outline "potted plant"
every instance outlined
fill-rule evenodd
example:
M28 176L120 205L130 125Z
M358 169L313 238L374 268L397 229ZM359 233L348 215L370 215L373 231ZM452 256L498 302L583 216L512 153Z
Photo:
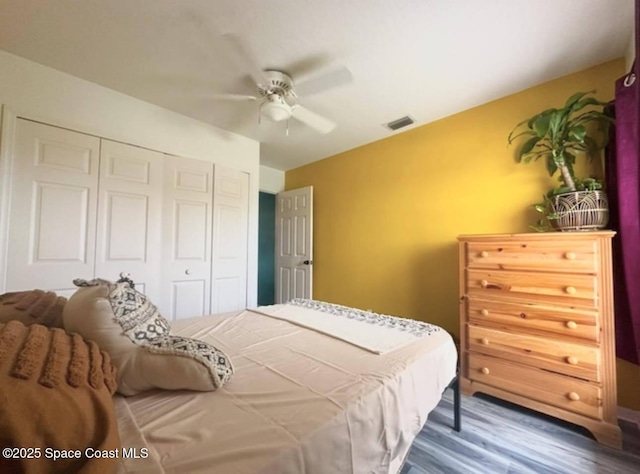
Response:
M593 178L576 178L574 171L576 156L583 154L590 160L597 156L607 143L609 125L615 120L604 112L604 107L608 105L591 96L595 91L576 93L567 100L563 107L547 109L517 124L508 136L509 145L521 137L528 137L519 149L516 156L518 162L528 163L543 158L550 177L559 172L560 186L549 191L544 197L544 202L533 205L539 212L543 213L553 228L564 231L577 230L595 230L604 228L608 222L608 202L601 183ZM544 220L536 226L536 230L542 230Z

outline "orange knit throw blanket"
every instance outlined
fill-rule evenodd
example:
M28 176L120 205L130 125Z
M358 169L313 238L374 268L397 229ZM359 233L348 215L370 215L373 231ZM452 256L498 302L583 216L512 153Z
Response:
M0 323L7 322L11 320L18 320L22 322L26 325L35 324L41 324L48 327L62 327L62 312L67 299L58 295L55 292L39 290L34 290L1 294L0 297Z
M40 456L32 459L8 459L0 456L0 472L50 473L75 472L93 473L112 472L118 459L97 459L86 455L87 448L102 451L117 450L120 446L112 397L116 389L115 372L108 355L100 350L94 342L85 340L77 334L69 334L58 328L50 329L38 324L27 327L17 320L0 325L0 447L40 448ZM79 459L51 459L46 456L47 450L80 450L82 454Z

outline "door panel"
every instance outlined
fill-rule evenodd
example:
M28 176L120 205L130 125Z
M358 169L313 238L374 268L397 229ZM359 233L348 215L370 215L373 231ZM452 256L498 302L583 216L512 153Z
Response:
M176 242L175 249L175 260L206 260L208 247L210 244L209 228L210 220L209 214L210 210L210 202L175 201L175 238Z
M313 226L313 187L308 187L279 193L277 197L276 212L276 303L284 303L293 298L312 298L312 284L313 242L312 238Z
M213 220L213 239L214 257L212 271L212 284L211 313L218 313L246 308L247 298L247 271L249 177L247 173L215 165L215 173Z
M131 194L107 192L107 227L106 231L107 237L107 261L126 260L144 262L146 258L147 248L147 236L149 231L147 217L149 213L149 196ZM126 228L127 232L121 232Z
M173 281L172 306L170 314L173 319L179 319L183 317L190 317L207 314L208 312L208 293L207 288L208 284L208 280L193 280L189 281Z
M88 192L87 188L56 184L34 183L35 191L35 205L33 219L34 228L30 263L61 262L73 262L82 263L86 261L87 245L86 239L87 227L87 212ZM67 225L61 227L60 223L67 220ZM68 215L74 216L74 219L68 219Z
M17 119L15 152L13 164L7 267L6 292L38 288L69 293L75 289L72 283L73 278L92 278L94 273L94 250L100 140L95 137L25 120Z
M160 298L159 276L161 268L161 217L163 170L163 154L145 149L107 140L102 140L100 162L100 189L98 203L98 231L96 243L96 277L116 280L121 272L129 273L138 290L145 293L155 304Z
M213 164L203 161L166 155L164 165L165 175L163 197L163 262L162 285L163 299L161 305L162 312L168 319L178 319L204 315L210 313L211 245Z
M292 293L292 289L295 289L295 284L292 280L292 272L290 268L284 267L277 267L278 275L276 282L276 303L284 303L288 301L293 298Z

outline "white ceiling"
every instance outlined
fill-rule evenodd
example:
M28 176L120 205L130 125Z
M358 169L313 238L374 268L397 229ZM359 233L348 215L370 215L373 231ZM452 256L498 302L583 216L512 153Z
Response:
M409 114L418 126L552 79L623 56L632 38L634 0L156 0L0 0L0 48L12 53L254 139L261 141L261 164L284 171L386 137L392 133L380 125ZM352 83L299 100L302 105L337 122L337 128L325 136L292 119L288 138L283 123L257 123L257 102L224 102L212 99L215 93L231 92L255 94L246 72L238 68L221 47L218 35L232 32L251 48L264 69L280 69L299 81L342 64L354 75Z

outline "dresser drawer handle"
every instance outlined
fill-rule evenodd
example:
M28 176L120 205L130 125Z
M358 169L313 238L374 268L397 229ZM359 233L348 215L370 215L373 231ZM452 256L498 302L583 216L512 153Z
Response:
M566 327L570 329L576 329L577 327L577 323L573 321L567 321L565 324Z
M490 369L486 367L484 367L481 369L481 373L485 375L489 375L490 373Z
M564 255L564 257L568 260L575 260L576 256L577 255L573 252L566 252Z
M573 356L569 356L565 359L568 364L573 365L577 365L578 363L579 362L577 358Z
M481 344L483 345L487 345L489 344L489 340L486 338L482 338L480 341Z
M569 286L565 288L565 292L568 294L575 294L576 292L576 288L572 286Z
M487 316L489 315L489 311L486 309L482 309L481 311L481 315L483 316Z
M580 399L580 397L578 393L574 392L571 392L567 394L567 396L570 400L575 401L579 401Z
M481 250L480 255L483 258L487 258L489 255L490 254L486 251L482 251Z
M486 280L481 280L480 282L481 286L486 288L488 286L489 282Z

